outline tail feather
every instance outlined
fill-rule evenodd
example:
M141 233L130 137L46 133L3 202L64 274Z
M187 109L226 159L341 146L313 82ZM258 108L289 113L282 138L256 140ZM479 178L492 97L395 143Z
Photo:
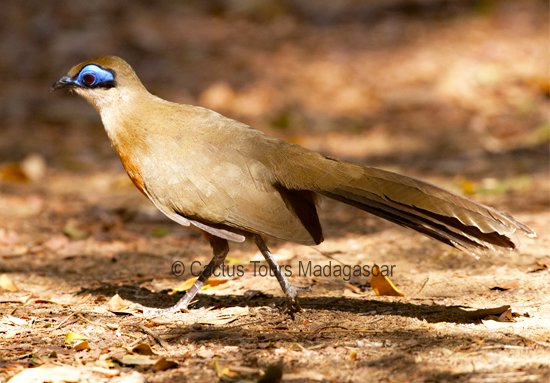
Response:
M449 233L449 230L444 226L435 222L427 222L420 217L412 215L406 215L402 212L396 209L370 201L366 203L360 203L353 199L344 198L342 195L323 192L324 195L331 198L351 205L392 222L412 229L453 247L460 247L466 249L479 246L478 242L465 236L458 236L454 233Z
M517 233L522 233L532 237L537 236L530 228L506 214L430 184L413 178L380 169L362 166L326 157L290 144L285 151L265 151L278 154L268 159L276 182L288 190L311 191L354 206L392 222L410 228L454 247L470 252L479 253L500 248L513 249L517 247ZM282 152L286 158L280 158ZM287 167L290 162L292 167Z
M385 219L417 231L452 246L467 251L477 252L489 249L505 248L516 249L515 236L517 232L522 232L530 236L536 236L532 230L509 215L422 181L409 177L386 171L344 163L339 163L342 167L340 174L357 174L360 167L362 175L351 178L347 177L341 182L325 183L323 188L315 191L326 196L354 206Z

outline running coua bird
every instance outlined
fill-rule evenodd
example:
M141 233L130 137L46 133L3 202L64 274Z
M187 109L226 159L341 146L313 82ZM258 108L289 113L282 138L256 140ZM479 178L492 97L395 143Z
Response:
M391 172L334 159L267 135L244 124L202 107L172 103L149 93L129 64L119 57L102 56L78 64L52 85L54 89L68 88L85 98L100 114L105 129L127 173L135 185L166 216L184 226L193 225L204 231L213 250L213 256L192 287L176 305L161 313L172 313L185 309L216 268L222 264L229 250L228 241L239 242L249 239L254 241L275 275L292 308L298 307L296 299L299 288L292 285L280 270L264 241L264 236L310 245L322 243L323 235L316 208L316 196L322 195L348 204L462 250L473 251L516 248L515 234L521 232L529 236L536 236L532 230L509 215L419 180Z

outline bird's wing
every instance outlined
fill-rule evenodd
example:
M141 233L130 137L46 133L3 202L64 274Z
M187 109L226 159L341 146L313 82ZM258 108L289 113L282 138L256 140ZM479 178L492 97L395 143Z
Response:
M265 235L306 244L320 243L322 236L312 195L289 191L277 183L270 170L261 160L250 156L242 150L244 144L233 141L227 136L221 149L214 138L209 142L202 142L182 148L180 140L157 136L155 149L163 152L162 156L152 153L140 159L147 195L164 214L175 221L186 225L190 223L214 235L230 240L241 242L248 233ZM254 143L250 143L247 147L253 147Z

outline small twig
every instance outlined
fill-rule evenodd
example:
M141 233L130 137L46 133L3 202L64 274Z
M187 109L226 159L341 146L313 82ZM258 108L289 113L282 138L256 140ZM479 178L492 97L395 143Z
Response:
M508 345L496 345L492 346L485 346L480 348L484 350L489 349L526 349L528 348L524 346Z
M315 247L311 247L311 249L315 250L323 256L340 264L343 266L347 265L346 264L338 259L334 257L327 252L322 251L319 249ZM340 252L335 252L338 253L342 253Z
M427 277L423 283L420 288L414 295L416 295L420 294L420 293L424 288L427 284L429 280L429 277Z
M355 328L350 329L340 326L332 326L328 325L312 330L299 330L277 329L271 329L271 331L276 332L295 334L318 334L322 332L326 332L326 330L331 329L330 332L335 333L374 333L379 330Z
M21 300L15 301L13 302L15 303L21 303L23 307L30 301L33 296L31 293L30 295L28 295L24 301L19 301ZM22 306L16 306L10 313L9 315L15 315L15 312ZM6 301L2 302L5 303L10 303L12 302Z
M166 350L169 348L169 344L165 341L158 335L148 328L141 324L140 324L136 326L141 329L144 332L149 335Z
M65 325L71 318L79 314L76 313L73 313L69 315L58 324L54 329L58 329Z
M311 331L314 333L318 333L323 332L328 329L333 329L342 331L343 329L345 333L346 332L350 330L349 329L343 326L337 325L322 325L315 328Z
M381 318L375 318L367 322L364 322L364 324L372 324L377 322L382 321L386 318L383 317L379 317Z
M76 314L79 319L81 319L87 323L95 326L102 327L108 330L113 330L118 328L120 326L116 325L104 324L99 322L93 321L85 317L80 313L79 313L77 314Z
M539 341L525 336L519 335L519 337L529 342L532 342L543 347L550 348L550 342Z

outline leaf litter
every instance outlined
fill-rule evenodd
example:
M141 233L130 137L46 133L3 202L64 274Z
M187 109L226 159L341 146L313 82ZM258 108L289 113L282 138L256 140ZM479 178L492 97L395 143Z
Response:
M418 176L510 212L540 233L537 241L525 240L519 252L481 257L478 261L345 207L322 200L320 209L327 240L317 249L347 264L397 264L397 272L382 281L390 293L407 292L406 296L376 295L368 278L349 281L328 277L292 277L293 282L313 289L301 296L302 311L292 320L279 309L284 303L276 280L250 275L225 281L201 292L189 311L170 319L143 319L138 305L166 308L178 299L177 285L193 277L187 273L177 280L169 271L174 260L207 262L211 251L199 235L164 220L130 184L107 145L97 117L88 118L87 109L72 99L45 94L43 80L56 77L77 56L98 48L104 38L89 38L80 54L59 43L48 67L40 59L27 61L20 69L9 66L20 61L21 46L29 55L51 49L40 34L22 35L13 29L3 55L9 116L2 128L0 175L0 252L3 280L0 284L0 380L109 382L249 380L298 381L412 381L542 381L549 379L550 307L547 297L549 236L548 123L548 58L541 46L546 43L547 11L541 2L488 2L488 9L469 10L468 2L459 3L455 17L429 18L420 14L409 15L383 10L369 19L360 4L336 3L326 10L302 1L299 18L278 2L266 1L247 14L246 7L213 9L173 4L153 8L136 1L125 23L112 23L109 14L124 14L130 9L113 3L96 17L112 37L108 43L124 46L148 86L157 83L157 93L165 98L212 107L230 116L323 153ZM94 30L64 29L57 17L85 23L81 0L66 4L63 13L48 11L35 20L32 7L8 3L2 17L19 16L4 25L59 25L65 39L77 41L94 35ZM319 251L274 241L269 246L294 268L299 260L326 261ZM249 243L232 247L228 263L246 266L259 255ZM153 66L144 53L153 47L161 58ZM70 332L88 337L66 345L65 336ZM182 51L155 49L156 44L182 47ZM21 126L31 138L21 140ZM33 75L36 81L15 81ZM18 96L21 88L33 97ZM335 15L325 19L320 11Z

